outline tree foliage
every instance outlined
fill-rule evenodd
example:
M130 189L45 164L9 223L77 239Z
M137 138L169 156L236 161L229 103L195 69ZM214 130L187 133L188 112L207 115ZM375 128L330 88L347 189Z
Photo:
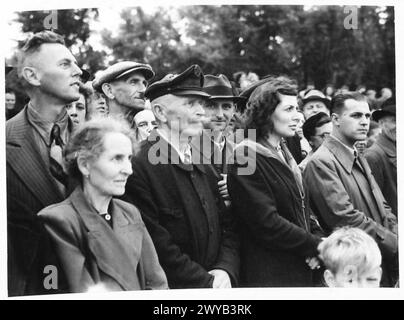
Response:
M150 63L160 76L168 72L179 72L194 63L199 64L206 73L223 73L231 77L236 71L252 71L261 76L269 74L286 74L297 79L303 87L311 81L320 89L330 82L337 86L348 85L353 89L361 84L379 89L383 86L395 87L394 7L358 7L358 29L348 29L344 28L344 21L347 16L342 6L277 6L243 5L241 6L185 6L172 9L162 8L154 13L148 15L140 8L128 8L121 13L123 21L118 35L114 37L107 31L103 34L104 43L112 50L115 60L124 59L132 59Z
M286 74L298 80L302 88L312 81L319 90L328 83L332 83L339 87L346 83L352 89L361 84L378 89L385 86L395 89L395 44L394 7L358 6L358 29L346 29L343 22L347 15L343 6L313 6L309 7L284 5L242 5L232 6L187 6L159 8L153 12L146 12L140 7L126 8L121 13L121 22L117 35L109 30L102 30L102 41L110 54L94 50L87 42L91 32L91 22L99 16L97 9L58 10L58 32L64 35L68 46L72 48L78 59L79 63L84 64L93 72L105 68L106 59L111 63L122 60L142 61L151 64L157 74L157 79L168 73L177 73L194 63L199 64L206 73L223 73L230 77L237 71L252 71L262 77L268 74ZM20 12L17 21L22 23L22 32L34 32L43 30L43 18L50 13L38 11Z

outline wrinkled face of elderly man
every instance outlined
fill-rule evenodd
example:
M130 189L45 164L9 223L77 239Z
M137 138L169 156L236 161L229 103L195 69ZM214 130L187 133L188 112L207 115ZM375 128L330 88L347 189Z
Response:
M202 133L203 127L203 121L205 117L205 113L204 106L206 102L206 99L196 96L177 96L169 94L158 98L152 101L152 106L159 128L163 128L182 137L193 137L198 136Z
M146 89L148 83L143 74L139 72L134 72L111 82L112 91L111 91L118 104L127 108L132 108L138 110L143 110L145 105L144 93Z

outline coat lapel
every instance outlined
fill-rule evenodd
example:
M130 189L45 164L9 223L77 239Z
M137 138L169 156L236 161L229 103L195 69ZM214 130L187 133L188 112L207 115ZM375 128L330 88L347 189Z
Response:
M348 174L352 176L356 183L364 201L367 201L369 207L372 208L373 204L368 202L368 194L365 192L366 188L361 182L363 180L356 176L355 172L356 171L352 170L354 164L355 158L353 154L340 142L331 136L326 139L326 141L322 144L332 152L336 159L347 172ZM375 188L375 183L371 174L371 170L366 161L359 157L360 164L365 172L364 173L365 177L369 184L376 201L379 211L382 217L385 215L380 202L380 197L376 195ZM380 220L372 215L373 211L371 210L370 214L375 221Z
M385 216L384 199L383 200L382 194L379 187L376 182L371 172L371 170L366 160L361 156L359 156L359 161L365 172L366 177L369 182L372 192L373 195L376 201L378 209L380 213L380 216L383 217Z
M94 256L98 266L103 272L115 280L120 286L126 290L132 290L141 288L136 272L141 253L142 233L139 225L135 224L129 222L123 213L122 209L113 202L111 208L111 213L113 221L113 229L105 222L86 200L82 191L81 187L77 187L71 196L73 206L82 219L88 231L88 236L89 248Z
M12 126L12 134L7 136L6 149L7 164L12 168L21 179L26 186L44 206L62 201L64 198L57 187L38 151L32 133L32 128L29 124L26 117L26 106L15 118L10 124Z

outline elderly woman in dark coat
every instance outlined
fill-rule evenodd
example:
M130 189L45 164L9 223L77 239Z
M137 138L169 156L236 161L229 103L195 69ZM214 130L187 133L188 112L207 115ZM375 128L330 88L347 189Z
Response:
M112 197L124 195L127 178L132 172L131 158L135 141L127 124L110 118L105 118L90 121L77 128L77 132L66 147L66 158L70 175L79 179L81 183L65 201L48 207L42 210L39 215L52 239L61 262L71 292L85 292L90 290L115 291L149 289L168 289L166 276L159 262L153 243L136 207L121 200Z
M236 147L235 154L237 165L232 168L228 177L228 187L235 214L238 218L241 226L241 278L240 282L242 286L271 287L300 287L313 286L312 270L319 267L317 247L322 238L313 234L313 225L321 235L321 230L312 218L299 169L296 163L284 142L284 138L291 137L295 134L298 120L297 99L297 90L288 78L279 77L277 78L267 78L249 87L241 94L248 97L246 116L246 129L255 129L256 139L247 138ZM255 170L246 170L245 164L255 166Z

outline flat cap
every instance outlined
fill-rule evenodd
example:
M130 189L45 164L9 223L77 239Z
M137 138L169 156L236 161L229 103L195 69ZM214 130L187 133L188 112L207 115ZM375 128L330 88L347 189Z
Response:
M145 92L145 97L152 101L161 96L168 94L181 95L188 96L192 95L195 96L199 96L208 98L211 96L203 90L204 78L203 73L201 69L198 65L193 65L181 73L177 75L171 74L166 75L163 79L155 82L148 87Z
M155 74L150 65L131 61L123 61L115 64L100 72L98 76L94 80L92 84L94 89L102 93L102 85L120 78L133 72L139 72L143 74L146 80L149 80L154 77Z

